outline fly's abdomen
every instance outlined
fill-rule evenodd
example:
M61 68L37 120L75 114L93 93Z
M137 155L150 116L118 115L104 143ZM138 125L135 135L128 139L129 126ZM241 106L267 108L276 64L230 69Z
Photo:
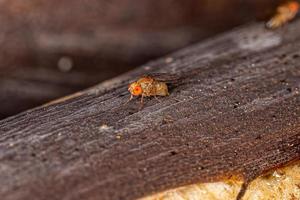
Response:
M161 82L157 82L155 85L155 90L156 88L155 95L160 96L165 96L169 95L168 91L168 87L167 87L166 83Z

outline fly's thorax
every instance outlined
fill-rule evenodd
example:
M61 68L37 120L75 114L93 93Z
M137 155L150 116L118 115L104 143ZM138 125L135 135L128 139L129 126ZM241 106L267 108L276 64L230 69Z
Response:
M153 91L155 90L154 86L156 86L151 82L141 82L140 84L142 88L143 92L143 95L146 96L151 96L153 95Z

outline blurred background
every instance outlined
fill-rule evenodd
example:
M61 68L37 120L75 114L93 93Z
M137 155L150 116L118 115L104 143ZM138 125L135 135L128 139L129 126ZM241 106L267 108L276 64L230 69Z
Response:
M265 20L273 14L277 5L283 1L271 0L165 0L161 1L153 0L37 0L26 1L21 0L0 0L0 41L1 45L0 54L0 119L13 115L27 109L37 106L54 99L77 91L86 88L134 68L148 61L209 37L237 26L256 20Z

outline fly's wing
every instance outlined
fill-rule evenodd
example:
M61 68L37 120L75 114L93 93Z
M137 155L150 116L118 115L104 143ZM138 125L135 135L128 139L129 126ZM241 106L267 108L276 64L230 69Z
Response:
M175 74L163 73L150 73L143 76L146 77L150 77L156 80L157 81L164 82L168 84L176 84L180 82L180 76Z

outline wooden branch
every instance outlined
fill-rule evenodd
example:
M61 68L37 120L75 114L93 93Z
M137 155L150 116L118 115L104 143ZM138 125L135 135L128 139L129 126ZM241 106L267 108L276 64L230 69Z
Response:
M195 183L220 180L229 176L239 177L247 183L257 176L272 168L280 166L292 160L299 159L300 153L300 56L300 20L275 32L266 30L262 24L249 25L244 27L185 49L169 56L142 66L138 69L89 89L7 119L0 122L0 189L1 199L132 199L180 186ZM148 72L163 72L177 75L180 81L170 86L170 96L160 98L161 102L149 97L142 110L138 110L139 100L134 100L124 105L129 97L127 87L129 82Z
M33 2L2 0L0 10L1 33L0 38L1 47L0 58L0 119L16 114L22 111L42 104L50 100L69 94L125 72L151 59L155 58L209 36L246 22L258 15L266 15L262 10L273 11L272 6L276 5L279 0L245 0L242 5L239 0L230 1L222 0L215 2L207 2L190 0L180 1L169 0L165 1L146 0L142 1L132 0L89 0L88 4L83 0L73 0L71 4L69 0L53 0L49 1L37 0ZM67 66L62 66L63 62L67 60Z

